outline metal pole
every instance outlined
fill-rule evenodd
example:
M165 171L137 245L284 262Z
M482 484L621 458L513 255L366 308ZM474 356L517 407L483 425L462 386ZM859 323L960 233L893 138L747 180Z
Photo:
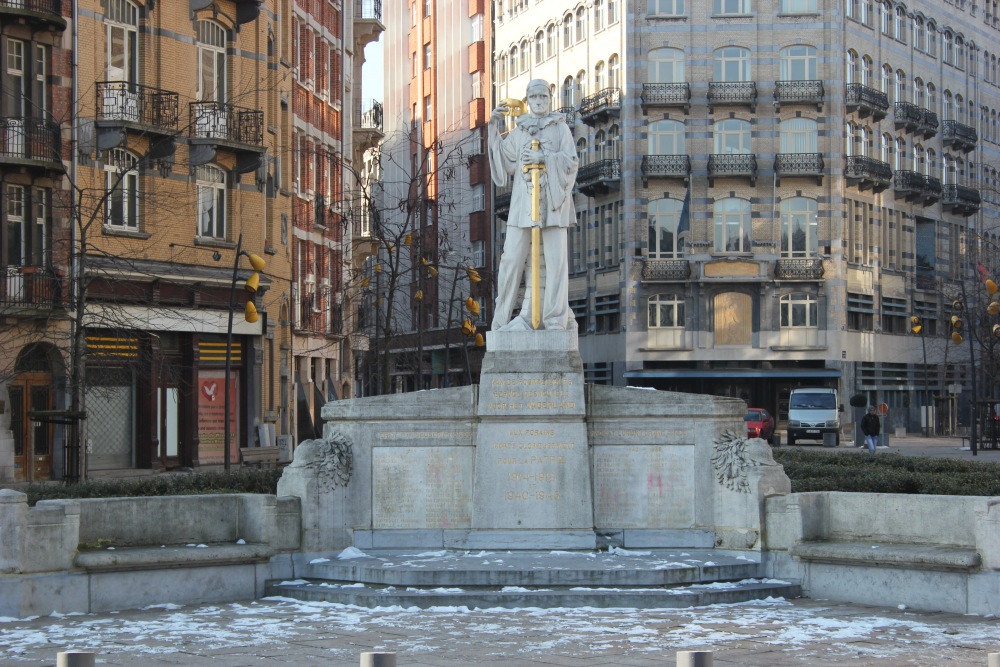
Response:
M361 654L360 659L360 667L396 667L396 652L366 652Z
M970 448L973 456L977 456L977 436L978 432L977 401L977 385L976 380L977 372L974 351L976 335L975 334L976 326L971 322L972 313L969 311L964 279L960 283L962 298L963 308L970 320L969 328L970 372L972 391L971 414L971 427Z
M925 400L924 403L924 438L929 437L930 431L930 393L928 373L925 334L925 330L921 327L921 339L923 355Z
M224 467L225 471L230 471L230 437L231 389L230 377L231 369L231 357L232 335L235 301L235 287L238 277L238 269L240 257L242 253L242 231L238 237L231 284L228 314L228 321L226 343L224 386L224 422L223 426L224 436Z
M68 652L61 652L57 653L57 667L95 667L95 652L81 651L70 651Z
M677 667L713 667L713 655L711 651L677 651Z

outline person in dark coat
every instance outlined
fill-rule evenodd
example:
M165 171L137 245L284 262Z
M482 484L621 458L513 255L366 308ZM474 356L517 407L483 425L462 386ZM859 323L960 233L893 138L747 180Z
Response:
M865 436L865 442L870 452L875 454L877 444L881 429L880 419L876 412L876 407L870 406L867 413L861 420L861 427L862 431Z

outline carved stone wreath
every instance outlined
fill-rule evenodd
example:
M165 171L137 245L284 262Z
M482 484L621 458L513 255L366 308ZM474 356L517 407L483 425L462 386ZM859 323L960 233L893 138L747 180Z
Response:
M715 442L713 454L711 460L713 464L718 482L731 490L741 493L750 493L750 488L747 479L747 474L750 468L774 463L769 448L765 451L761 451L758 446L751 444L745 436L740 436L726 429Z
M351 440L344 434L339 432L331 432L327 438L307 440L299 444L291 467L312 469L315 473L321 486L328 489L347 485L351 478L353 471L353 448Z

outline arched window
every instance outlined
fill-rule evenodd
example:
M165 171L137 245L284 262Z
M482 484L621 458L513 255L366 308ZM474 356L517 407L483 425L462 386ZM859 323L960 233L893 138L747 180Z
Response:
M713 213L715 224L714 246L715 252L740 253L751 253L751 206L748 200L736 198L725 198L714 202Z
M519 68L520 61L519 60L519 50L516 45L511 47L510 52L510 73L512 79L517 76L522 72Z
M507 81L508 58L507 54L503 54L498 58L497 69L497 83L503 83Z
M577 99L582 101L583 98L587 96L587 76L585 70L580 70L577 74L575 81L575 83L577 90Z
M927 109L932 112L936 113L940 112L937 107L938 103L936 96L936 89L933 83L928 82L926 87L927 97Z
M685 245L688 239L689 225L682 200L662 198L650 201L647 206L649 257L655 259L672 259L682 257L685 250Z
M605 65L603 61L599 61L595 66L594 73L594 89L595 93L604 90L607 86Z
M714 154L751 154L751 124L747 121L736 119L725 119L715 123L713 127L713 140Z
M683 328L685 324L684 302L682 298L675 295L658 294L648 297L648 325L650 329L659 328Z
M618 10L619 6L619 0L607 0L607 24L612 25L617 23L619 19L619 14Z
M923 81L919 78L915 78L913 84L913 103L918 107L922 109L925 108L926 101Z
M954 109L952 95L949 90L945 90L943 96L943 108L942 106L943 116L942 120L948 121L949 120L955 120L954 115Z
M556 27L554 24L550 24L547 28L546 33L546 57L550 58L554 56L556 52Z
M575 92L575 85L572 77L567 76L563 81L562 92L562 107L572 107L576 105Z
M714 69L714 82L740 82L751 81L750 74L751 57L749 49L731 46L715 50Z
M956 36L955 41L955 56L954 65L961 70L965 70L966 66L966 51L964 39L960 36Z
M662 120L649 123L648 128L648 145L647 149L649 155L686 155L685 140L685 128L683 123L675 120Z
M659 48L648 52L648 82L653 83L685 83L685 55L682 50L671 48Z
M937 57L937 32L935 24L929 22L927 25L926 53L932 57Z
M594 146L597 152L597 159L600 160L608 159L609 156L606 153L606 133L602 130L598 130L594 137Z
M608 83L609 87L614 88L620 87L620 58L616 53L610 56L608 63Z
M607 156L611 159L618 159L621 157L620 152L620 129L617 124L613 124L608 128L607 141L607 146L606 150Z
M595 33L601 31L604 26L604 9L602 0L594 0L592 18L593 26L593 30Z
M203 165L195 167L195 176L197 188L197 202L198 228L197 232L200 237L227 239L226 212L226 178L223 170L213 165Z
M137 156L123 149L117 148L108 151L104 167L105 173L107 197L105 204L105 223L110 228L120 230L139 231L139 176L137 170Z
M545 49L544 51L545 43L544 32L540 30L536 33L534 47L534 61L535 65L539 65L544 61L545 55Z
M893 85L895 77L891 67L889 64L883 64L881 71L881 91L891 98L894 92L894 88Z
M815 47L804 45L793 45L781 49L779 53L780 61L780 81L811 81L817 79L817 60Z
M879 155L881 160L887 164L890 164L892 155L892 139L889 134L885 133L881 134L880 147L880 151Z
M947 154L942 155L942 181L944 185L949 185L956 184L957 169L954 158Z
M895 74L895 84L893 89L894 97L894 101L905 101L906 97L906 76L904 70L897 70Z
M914 163L913 168L915 172L926 175L926 154L924 146L918 143L913 146L913 157Z
M937 169L936 159L937 161L936 153L933 149L929 148L926 151L926 160L925 175L933 177Z
M586 9L583 7L577 8L575 26L575 38L577 43L583 42L586 38Z
M226 49L227 42L225 29L219 24L209 20L199 20L196 25L197 33L198 63L198 101L227 102L227 89L226 74L227 70Z
M818 126L816 121L808 118L791 118L780 122L780 152L784 154L818 153Z
M581 138L576 141L576 146L578 161L581 166L587 163L585 159L586 157L587 147L586 138Z
M564 14L563 23L563 48L565 49L571 47L573 43L572 36L573 18L571 13Z
M858 54L853 49L847 50L846 59L846 70L845 72L847 84L860 83L861 81L860 63Z
M897 7L895 11L894 36L898 41L906 42L906 13L904 7Z
M926 52L926 28L923 18L915 16L913 24L913 44L915 49L922 52Z
M852 156L857 154L856 141L856 137L857 131L856 126L852 123L848 122L845 126L845 152L847 156Z
M528 62L529 54L529 46L527 40L522 40L520 47L520 52L519 71L521 74L525 74L529 72L529 66Z
M906 140L902 137L896 137L895 142L894 170L906 170L909 165L907 163L907 157Z
M818 255L818 210L816 200L803 197L792 197L781 201L780 205L781 229L781 253L784 258L810 258Z
M874 77L874 63L871 57L867 55L862 57L861 72L860 71L861 77L860 83L866 86L872 86Z
M880 23L881 33L884 35L890 35L891 31L893 12L891 4L888 2L882 2L880 6Z

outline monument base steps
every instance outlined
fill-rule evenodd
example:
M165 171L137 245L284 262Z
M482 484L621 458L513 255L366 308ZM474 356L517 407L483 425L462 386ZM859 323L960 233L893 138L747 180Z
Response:
M800 587L797 581L764 579L760 563L714 550L689 549L633 551L614 549L608 551L540 552L379 551L348 559L298 556L294 568L296 580L273 580L266 584L266 594L308 601L325 601L374 608L388 606L418 607L457 606L472 608L545 608L568 607L680 608L779 597L799 597Z

